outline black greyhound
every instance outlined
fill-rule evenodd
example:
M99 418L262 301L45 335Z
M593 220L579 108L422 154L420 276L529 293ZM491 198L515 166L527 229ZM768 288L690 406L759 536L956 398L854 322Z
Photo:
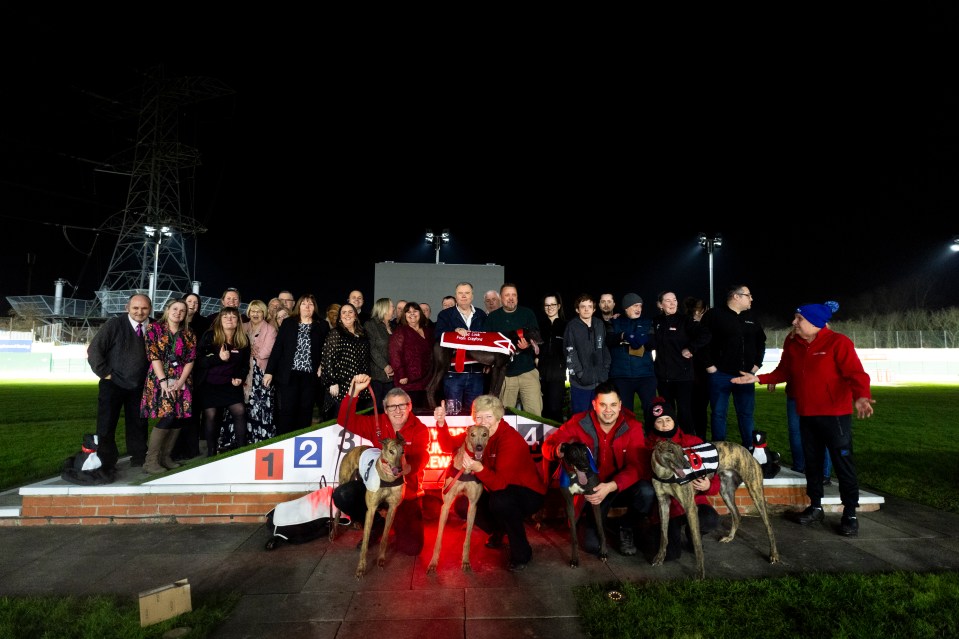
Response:
M574 506L574 496L578 494L591 494L600 482L592 459L592 455L586 444L579 442L572 442L559 445L562 456L562 467L564 474L561 478L561 491L563 495L571 531L571 554L570 566L574 568L579 566L579 555L577 525L577 519ZM584 507L591 507L600 543L599 558L605 563L608 559L608 549L602 519L600 505L591 505L587 502Z

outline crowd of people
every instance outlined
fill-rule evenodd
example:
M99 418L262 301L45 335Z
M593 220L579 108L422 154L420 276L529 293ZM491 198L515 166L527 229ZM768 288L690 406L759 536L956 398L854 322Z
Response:
M542 447L546 463L561 464L565 444L581 441L591 449L601 484L578 502L599 506L624 555L637 554L634 536L638 526L658 518L649 460L656 443L667 438L687 448L710 439L725 440L728 409L731 397L742 446L753 447L755 384L787 384L794 463L805 473L810 507L790 517L802 526L823 521L822 496L831 466L836 472L844 510L838 532L857 535L858 486L852 452L851 413L868 418L873 412L869 381L850 340L827 327L837 303L799 305L778 367L761 376L767 337L752 308L753 294L747 285L729 286L723 304L708 310L701 300L666 290L656 296L657 313L647 318L641 295L626 292L617 313L613 293L578 295L568 321L560 294L545 294L537 311L519 304L519 289L511 282L484 293L483 308L475 307L472 283L458 282L434 322L429 303L379 298L367 314L362 291L351 291L344 302L321 308L311 293L295 297L286 289L268 302L251 300L244 318L237 289L223 291L219 313L202 318L195 293L169 302L156 322L149 296L137 294L128 299L127 314L107 321L87 350L91 367L100 378L97 426L102 464L110 472L119 458L115 435L121 409L125 413L127 453L147 473L161 473L186 459L309 427L316 412L361 435L403 432L406 444L407 495L395 531L406 553L417 554L422 548L422 475L429 439L418 416L433 406L439 446L451 453L463 442L446 429L446 415L464 413L489 427L491 436L483 461L464 457L461 466L485 485L475 523L489 534L487 547L508 547L510 570L523 570L533 555L525 534L525 519L540 509L552 477L533 461L527 442L502 419L508 407L557 423ZM514 353L498 395L490 394L488 369L466 356L435 372L433 350L446 333L464 336L473 332L497 332L514 337ZM702 533L718 526L718 517L705 498L718 492L716 476L693 480ZM670 510L668 560L680 556L685 515L677 502ZM339 486L335 498L349 515L362 518L358 487ZM599 552L598 531L588 518L580 518L584 551ZM427 397L435 374L444 380L435 397ZM355 414L375 404L384 410L378 417ZM608 522L612 509L627 512ZM158 420L148 438L148 419Z

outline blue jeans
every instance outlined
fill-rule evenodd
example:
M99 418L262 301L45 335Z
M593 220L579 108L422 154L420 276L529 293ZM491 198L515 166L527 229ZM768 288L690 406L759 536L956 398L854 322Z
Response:
M461 373L447 372L444 381L444 395L445 399L461 400L462 404L462 414L471 415L472 403L477 397L483 394L483 388L484 374L477 372L465 372Z
M793 464L792 469L798 472L805 474L805 458L802 439L800 429L800 419L796 407L796 400L787 396L787 419L789 442ZM830 477L832 472L832 466L828 449L826 449L823 466L823 477Z
M727 418L730 394L732 396L743 446L750 450L753 445L754 416L755 400L755 384L732 384L730 380L735 376L721 371L709 374L709 385L711 416L711 441L721 441L726 439L727 429Z
M571 416L577 413L590 410L592 400L595 394L595 389L587 389L570 386L570 414Z
M634 394L639 397L641 404L641 409L636 412L642 422L657 393L657 378L654 376L634 378L610 378L620 395L623 407L633 411L635 405ZM692 430L692 426L680 423L680 428Z

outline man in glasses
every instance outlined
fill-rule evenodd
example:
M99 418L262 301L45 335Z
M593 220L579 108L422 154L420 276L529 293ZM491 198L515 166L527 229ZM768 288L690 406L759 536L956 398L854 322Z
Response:
M295 304L295 299L292 293L288 290L283 290L278 293L277 298L281 303L286 310L288 315L292 314Z
M748 286L740 284L728 288L725 303L709 310L703 315L700 323L701 337L708 342L695 356L702 354L703 364L708 375L708 384L711 415L711 441L726 440L728 404L731 394L740 432L742 445L752 450L754 425L755 389L753 384L734 384L731 380L747 373L757 374L764 361L766 336L758 319L751 309L753 296Z
M415 557L422 550L424 541L422 498L425 493L423 486L430 436L426 426L412 412L412 403L408 394L400 388L393 388L381 399L385 413L380 415L356 415L357 396L372 383L370 375L360 374L353 378L348 394L341 403L337 422L349 432L364 438L378 446L380 441L402 435L404 442L403 474L405 481L403 500L397 509L392 529L395 533L396 550ZM361 479L355 479L336 488L333 495L334 504L354 521L364 521L366 514L366 488ZM385 523L381 512L375 516L370 543L374 543L382 533ZM359 445L354 439L350 446Z

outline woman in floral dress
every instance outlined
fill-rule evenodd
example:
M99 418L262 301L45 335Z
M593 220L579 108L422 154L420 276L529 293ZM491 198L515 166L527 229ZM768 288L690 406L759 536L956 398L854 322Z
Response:
M150 363L141 400L141 417L158 419L151 433L143 471L150 474L160 473L179 466L170 456L183 424L182 420L191 418L193 410L192 383L191 374L196 356L196 336L186 323L187 307L185 300L177 299L169 302L160 321L151 323L144 336L145 346Z

